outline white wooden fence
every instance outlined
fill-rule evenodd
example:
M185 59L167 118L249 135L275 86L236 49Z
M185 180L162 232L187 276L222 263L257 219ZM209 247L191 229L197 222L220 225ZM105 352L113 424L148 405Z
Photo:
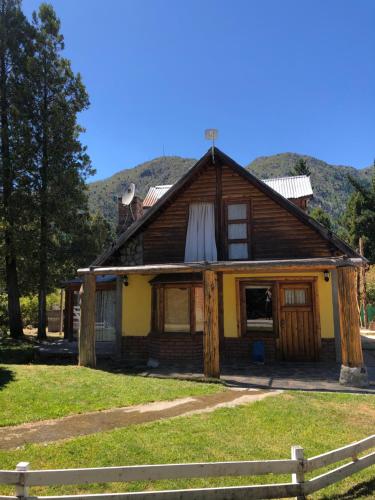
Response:
M0 500L79 500L134 500L138 499L153 500L234 500L296 497L301 500L307 495L339 481L365 468L375 464L375 452L359 457L358 455L375 446L375 434L362 440L332 451L307 459L304 456L303 448L294 445L291 450L291 459L281 460L201 463L154 465L56 470L30 470L28 462L22 462L18 464L15 471L4 470L0 471L0 484L15 485L15 496L0 496ZM212 488L140 492L101 494L89 494L33 497L29 495L28 487L39 486L64 485L170 479L233 476L247 476L265 474L292 474L291 483ZM305 473L328 466L351 458L350 462L311 479L305 481Z

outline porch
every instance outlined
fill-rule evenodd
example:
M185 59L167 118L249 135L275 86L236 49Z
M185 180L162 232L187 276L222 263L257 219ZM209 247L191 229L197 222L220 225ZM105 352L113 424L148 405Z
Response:
M246 296L256 299L260 291L275 294L277 307L268 308L267 320L262 319L262 327L269 329L272 317L274 330L261 333L271 338L270 344L283 354L288 351L293 362L318 360L322 343L319 307L324 307L326 298L319 297L319 288L315 283L328 281L335 275L335 307L338 312L335 322L335 338L330 339L336 346L336 356L342 363L340 382L363 386L366 381L366 373L360 341L359 318L356 301L356 270L362 263L361 259L333 257L276 261L244 261L206 262L80 269L78 273L84 276L83 284L82 309L79 361L81 365L94 366L96 361L94 335L95 301L95 276L108 274L117 275L116 293L118 306L116 314L118 349L126 352L137 349L146 358L152 358L152 349L158 350L160 356L166 352L166 345L172 361L178 359L178 351L185 353L184 342L188 336L193 358L202 358L204 377L219 378L228 360L221 354L229 351L225 344L252 344L254 337L246 336L251 328L259 329L259 320L252 321L246 311ZM223 283L232 281L232 290L238 289L239 293L236 299L228 301L229 293L224 291L223 301ZM142 331L130 333L123 330L129 315L133 315L133 329L142 323ZM185 283L185 278L172 285L168 282L167 276L193 276L191 283ZM167 303L174 304L183 303L185 314L171 314L174 309L165 307ZM201 277L199 286L193 277L199 273ZM243 350L247 362L249 348ZM275 355L274 360L289 359ZM126 305L126 297L132 297L131 302ZM180 293L182 282L186 291ZM247 276L244 280L236 276ZM174 290L168 291L170 286L174 286ZM197 304L201 307L198 315ZM121 319L125 314L125 324ZM238 335L237 339L229 338Z

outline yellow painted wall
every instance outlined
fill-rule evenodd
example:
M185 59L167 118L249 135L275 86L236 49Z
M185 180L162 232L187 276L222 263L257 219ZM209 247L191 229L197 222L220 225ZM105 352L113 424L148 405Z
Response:
M334 333L332 291L331 287L332 279L330 278L329 282L324 281L323 272L302 272L297 273L254 274L224 274L223 281L224 323L224 335L227 337L238 337L235 280L237 278L248 278L255 279L261 277L266 277L271 279L275 277L318 277L318 288L321 328L321 338L334 338ZM128 275L128 281L129 285L123 288L123 317L122 334L130 336L146 336L150 332L151 320L151 287L149 282L154 276L146 275Z
M264 274L224 274L223 279L223 292L224 314L224 335L227 337L238 337L237 320L235 278L248 278L255 279L261 277L266 277L272 279L277 276L292 277L318 277L318 289L321 327L321 338L334 338L334 332L333 312L331 278L328 283L324 279L322 272L301 272L299 273L286 273Z
M145 275L128 275L128 286L123 286L123 303L122 326L122 335L133 336L146 336L150 332L151 322L151 288L149 281L155 276Z

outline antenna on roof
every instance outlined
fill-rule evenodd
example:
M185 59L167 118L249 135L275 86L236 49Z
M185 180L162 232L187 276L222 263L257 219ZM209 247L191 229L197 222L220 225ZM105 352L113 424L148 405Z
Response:
M212 147L211 145L212 151L212 160L214 164L215 162L214 154L215 140L217 139L218 135L218 130L216 129L206 129L205 132L205 139L207 140L211 140L212 142Z

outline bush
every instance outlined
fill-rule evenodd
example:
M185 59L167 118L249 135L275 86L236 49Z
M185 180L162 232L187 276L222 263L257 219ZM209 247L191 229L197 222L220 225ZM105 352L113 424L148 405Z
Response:
M20 298L21 305L21 309L23 322L25 326L31 325L32 326L37 326L38 320L38 295L30 295L26 296ZM60 301L60 290L56 290L48 295L46 300L47 304L47 310L51 309L54 305L59 307Z

